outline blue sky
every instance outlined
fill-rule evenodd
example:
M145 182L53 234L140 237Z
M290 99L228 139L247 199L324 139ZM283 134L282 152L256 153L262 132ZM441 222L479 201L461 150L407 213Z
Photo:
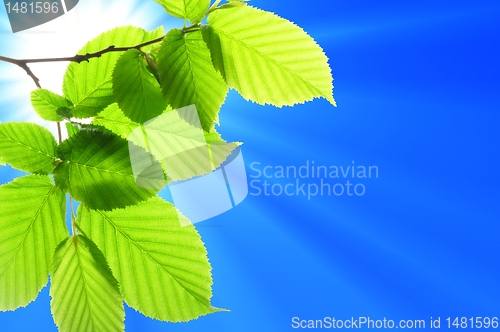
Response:
M314 197L249 195L243 203L224 214L197 225L208 250L214 276L213 305L231 309L187 324L171 324L154 321L127 308L126 331L292 331L292 318L319 319L328 316L345 319L367 315L375 319L422 319L455 317L500 316L500 269L498 261L500 231L499 184L499 113L500 3L493 1L318 1L312 2L251 0L252 5L274 12L299 24L322 45L329 59L335 79L336 109L322 99L292 108L263 107L243 100L235 91L231 92L220 113L221 131L225 139L245 142L242 148L247 169L256 161L263 166L303 166L307 161L326 166L375 165L379 170L378 178L355 180L365 186L367 192L361 196L318 196ZM48 290L44 289L37 300L26 308L0 315L0 325L7 331L56 331L50 315ZM0 121L21 120L20 114L30 114L24 101L7 95L12 83L29 88L29 80L16 71L12 81L2 73L0 85ZM158 19L138 23L151 29L155 23L173 26L178 21ZM10 181L17 173L2 166L0 173L1 183ZM15 56L16 50L3 43L0 50ZM272 178L270 184L287 185L291 180ZM139 4L130 0L131 9ZM0 71L8 66L0 63Z

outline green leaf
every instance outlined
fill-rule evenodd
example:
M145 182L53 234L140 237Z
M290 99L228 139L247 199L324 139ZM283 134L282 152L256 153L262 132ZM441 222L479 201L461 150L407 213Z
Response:
M218 168L227 158L235 148L242 144L237 142L227 143L213 127L207 132L194 128L179 118L174 119L175 112L166 112L161 116L147 123L140 130L134 131L142 125L132 121L125 116L116 103L107 108L94 119L93 124L100 126L144 149L137 158L147 157L146 151L153 155L157 161L161 162L164 171L172 181L185 180L193 177L207 174ZM155 172L155 183L164 182L163 173ZM151 170L157 169L153 162ZM172 159L172 155L177 156Z
M240 142L233 142L227 143L217 131L214 127L208 132L204 133L205 139L209 148L212 167L214 170L220 167L226 160L229 156L237 147L243 144Z
M39 292L47 283L56 246L68 235L65 226L65 196L63 192L55 189L49 176L34 175L17 178L11 183L0 186L0 310L14 310L21 306L25 306L36 298Z
M177 111L168 112L137 128L128 136L129 141L143 149L139 151L131 150L132 164L136 173L149 168L145 161L147 157L145 151L154 156L156 160L160 162L169 181L185 180L197 176L209 174L219 166L240 143L227 143L222 140L206 134L202 129L191 124L186 118L190 117L192 112L196 114L193 108L185 108ZM158 173L156 180L160 181L162 174Z
M199 23L204 17L210 5L210 0L154 0L164 7L168 14L180 18L188 19L191 23Z
M57 144L52 134L45 128L32 123L14 122L16 123L8 123L0 124L0 159L15 168L27 172L48 174L52 172L54 168L52 164L56 159L56 152Z
M159 115L168 108L163 98L160 86L157 80L147 68L147 64L143 55L138 49L131 49L123 54L119 59L115 67L113 74L113 89L116 100L125 115L135 122L143 123Z
M127 141L119 137L96 131L81 131L60 144L58 153L63 162L55 169L55 179L58 186L67 191L77 200L81 201L90 208L96 209L109 210L135 204L145 200L154 195L155 191L144 189L137 186L132 171Z
M125 139L128 139L130 135L136 128L141 126L140 124L133 121L126 117L119 107L117 103L113 103L95 117L92 123L95 125L101 126L115 134ZM212 142L225 142L220 135L216 130L213 125L209 132L204 132L205 139L207 143Z
M128 137L133 130L141 125L135 122L134 122L127 117L119 107L117 103L114 103L110 105L96 116L93 121L93 124L103 127L117 135L125 139L128 139Z
M209 150L212 168L214 170L220 167L226 160L233 151L243 143L239 142L232 142L228 143L222 139L221 135L213 128L209 133L205 133L205 139L207 143Z
M216 131L215 126L213 126L210 130L209 132L204 132L205 139L207 142L208 143L221 142L225 142L222 138L221 134Z
M65 97L73 103L75 107L72 112L74 117L80 118L93 117L114 101L112 85L112 72L117 61L120 56L119 52L111 52L102 55L101 57L91 59L87 62L77 63L71 63L68 68L65 74L63 88ZM153 40L163 35L163 29L161 28L151 32L147 32L143 29L131 26L126 26L113 29L102 34L93 40L87 43L78 53L83 54L97 52L107 48L112 45L116 47L128 47L137 45L147 41Z
M245 98L261 104L272 104L276 106L292 105L309 101L315 98L323 97L334 105L332 77L328 59L321 48L309 35L296 25L272 13L267 12L248 6L235 6L216 10L211 13L208 18L209 25L202 31L211 51L215 67L222 74L230 88L234 88Z
M34 109L39 114L42 119L50 121L59 122L64 119L58 114L58 109L68 109L74 105L71 102L65 98L45 89L38 89L31 92L31 102Z
M52 298L51 303L51 310L56 324L61 332L85 331L94 332L124 331L124 308L117 281L113 276L104 256L97 246L89 239L81 235L77 235L68 238L59 245L55 253L52 271L50 294Z
M179 213L172 204L156 197L137 205L109 212L89 210L78 208L78 223L95 242L105 255L113 272L120 284L121 290L127 304L146 315L164 321L182 322L220 310L210 305L212 279L206 250L197 231L184 216Z
M73 123L67 122L65 124L68 134L69 137L73 136L79 132L80 132L80 128L78 126L71 124Z
M200 31L185 34L181 30L173 29L168 33L163 42L158 57L158 72L165 100L175 109L195 104L196 106L202 126L205 131L209 131L213 124L218 119L217 115L225 99L228 89L222 77L215 69L212 62L210 52L205 43Z

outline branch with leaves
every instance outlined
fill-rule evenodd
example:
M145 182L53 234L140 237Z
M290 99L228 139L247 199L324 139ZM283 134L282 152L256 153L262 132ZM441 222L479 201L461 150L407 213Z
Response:
M245 1L232 0L225 4L208 0L155 0L171 15L189 21L193 25L164 32L162 27L152 31L130 26L120 27L103 33L89 42L73 57L41 59L15 59L1 56L0 60L22 67L39 88L30 93L32 106L41 118L59 124L59 143L45 127L31 123L17 122L0 124L0 161L29 174L0 187L0 310L14 310L32 302L51 277L51 311L60 331L124 331L124 302L147 316L164 321L183 322L224 310L212 306L212 277L206 249L195 227L170 203L157 195L164 184L207 174L218 168L240 143L224 141L214 127L229 89L235 89L244 98L260 104L290 106L322 97L334 105L332 77L327 58L320 46L300 27L274 14L246 5ZM29 67L29 63L70 61L63 80L63 96L41 88L39 81ZM134 172L131 158L137 149L160 170L162 186L144 186ZM195 104L200 129L173 115L175 110ZM66 194L81 203L75 212L71 203L71 230L66 227ZM204 162L198 143L200 135L206 142L208 167L200 167ZM61 123L68 129L68 140L61 140ZM178 131L191 133L190 140L179 140ZM166 158L180 152L181 158Z
M36 77L29 67L29 63L39 63L62 62L73 62L80 63L84 61L88 62L89 60L94 58L98 58L105 54L112 52L124 52L132 49L141 50L141 48L163 41L164 36L163 36L156 39L139 44L134 46L122 47L118 47L111 45L106 48L96 52L84 54L78 54L74 56L66 57L45 58L33 59L16 59L0 55L0 61L9 63L14 64L20 67L26 71L26 72L32 79L38 88L41 88L38 77Z

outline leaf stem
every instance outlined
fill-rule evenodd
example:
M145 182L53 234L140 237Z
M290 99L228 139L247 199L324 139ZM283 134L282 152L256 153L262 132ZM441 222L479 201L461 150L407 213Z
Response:
M219 1L215 3L214 4L208 11L206 15L207 16L211 13L217 10L222 9L240 6L245 6L247 5L246 1L242 2L233 2L225 4L221 6L215 6L221 2Z
M191 25L187 27L185 27L181 30L186 33L195 31L199 30L200 26L200 23L196 23L196 24Z
M219 4L220 4L221 0L216 0L213 4L209 9L206 14L205 17L209 15L212 12L217 9Z
M58 138L59 144L61 144L62 140L61 124L61 122L57 122Z
M71 195L69 197L70 202L71 218L71 229L73 237L75 234L76 236L76 232L77 228L75 214L73 204L73 199Z

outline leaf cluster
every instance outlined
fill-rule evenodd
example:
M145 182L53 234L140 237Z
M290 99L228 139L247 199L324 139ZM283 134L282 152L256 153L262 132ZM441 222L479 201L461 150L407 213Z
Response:
M328 60L319 45L298 26L274 14L247 5L245 1L231 1L220 6L220 0L211 5L209 0L155 0L170 14L192 24L165 33L161 27L151 32L132 26L119 27L103 33L86 44L80 51L80 55L99 52L111 46L123 48L125 52L104 52L99 58L70 63L64 76L62 96L41 88L31 93L33 109L45 120L66 124L69 138L58 143L47 129L32 123L0 123L0 161L29 174L0 187L0 310L14 310L33 301L51 276L51 307L55 322L61 331L120 331L124 329L124 302L147 316L164 321L182 322L222 310L211 306L212 278L206 250L196 229L172 204L162 199L156 194L166 183L204 175L219 167L240 143L224 141L215 128L219 111L231 87L247 99L262 105L289 106L322 97L334 104L332 78ZM134 172L133 156L138 150L161 176L139 178ZM81 202L76 212L70 211L72 229L69 236L66 224L66 200ZM175 110L195 106L197 126ZM154 40L145 47L135 47Z

